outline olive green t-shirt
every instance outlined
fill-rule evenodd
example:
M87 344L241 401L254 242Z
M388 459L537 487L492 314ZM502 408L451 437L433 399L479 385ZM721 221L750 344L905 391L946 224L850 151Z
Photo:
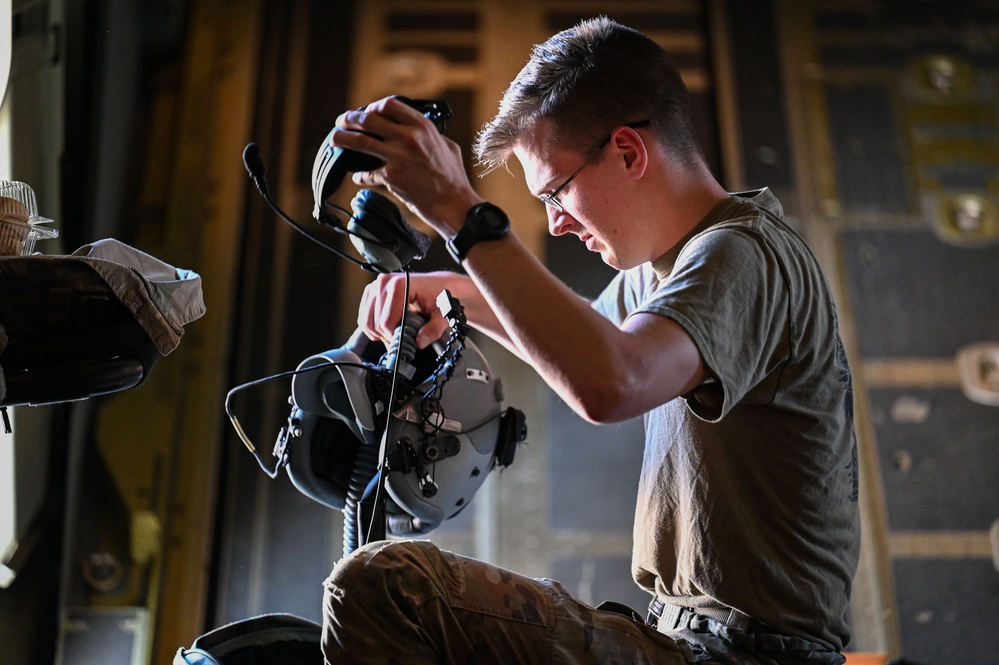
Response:
M710 212L686 240L655 262L619 273L593 306L619 324L634 312L650 312L674 319L690 334L715 378L686 395L654 409L645 415L646 442L634 524L633 574L639 585L675 604L694 607L733 607L785 634L801 636L838 651L849 641L848 604L859 551L860 528L851 377L838 331L835 304L817 261L801 237L783 222L781 205L768 190L733 195Z

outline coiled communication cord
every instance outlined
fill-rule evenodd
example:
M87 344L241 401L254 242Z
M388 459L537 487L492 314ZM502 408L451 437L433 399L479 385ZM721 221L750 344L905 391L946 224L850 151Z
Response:
M345 557L357 549L361 544L359 538L360 534L359 525L361 514L359 504L367 487L378 471L379 464L378 451L372 446L361 444L356 451L346 495L345 507L342 512L344 516L343 531L343 556Z

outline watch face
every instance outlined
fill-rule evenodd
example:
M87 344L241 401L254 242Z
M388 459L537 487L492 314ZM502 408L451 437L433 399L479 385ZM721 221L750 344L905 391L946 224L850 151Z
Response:
M490 203L482 203L470 209L463 227L446 242L447 249L459 264L463 261L469 250L479 241L498 240L504 237L509 231L510 223L506 215L501 209Z
M502 233L506 231L509 225L508 217L499 209L493 206L484 206L476 211L476 218L483 229L492 232L498 232Z

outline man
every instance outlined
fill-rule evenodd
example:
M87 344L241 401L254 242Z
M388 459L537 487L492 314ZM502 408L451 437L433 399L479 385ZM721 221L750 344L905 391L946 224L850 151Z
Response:
M576 602L553 580L534 580L421 543L375 543L340 562L326 583L324 652L330 663L841 663L840 651L848 640L848 600L860 544L850 376L838 334L833 301L815 259L801 239L783 223L780 204L767 190L730 196L712 177L695 145L689 121L687 92L674 65L653 41L604 17L584 22L537 46L476 143L478 161L494 169L514 154L523 166L530 191L545 203L552 235L573 234L620 272L595 303L586 302L561 283L509 231L502 211L484 202L467 180L458 149L418 113L391 98L339 117L333 143L379 156L387 162L383 169L354 175L358 185L385 185L438 232L467 273L414 274L407 304L402 276L380 276L363 294L358 323L371 338L390 339L406 304L431 317L417 339L424 346L446 329L434 301L445 286L463 303L470 322L526 360L580 416L599 424L645 415L646 445L634 526L633 575L654 596L649 624Z

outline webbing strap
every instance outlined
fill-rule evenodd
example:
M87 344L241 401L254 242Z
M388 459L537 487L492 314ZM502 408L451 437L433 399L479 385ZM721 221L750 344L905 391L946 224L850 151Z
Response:
M688 627L691 621L699 617L713 620L727 627L742 631L748 631L754 622L748 615L733 608L714 608L694 609L666 603L657 597L652 600L649 607L649 623L655 625L660 632L671 632Z

